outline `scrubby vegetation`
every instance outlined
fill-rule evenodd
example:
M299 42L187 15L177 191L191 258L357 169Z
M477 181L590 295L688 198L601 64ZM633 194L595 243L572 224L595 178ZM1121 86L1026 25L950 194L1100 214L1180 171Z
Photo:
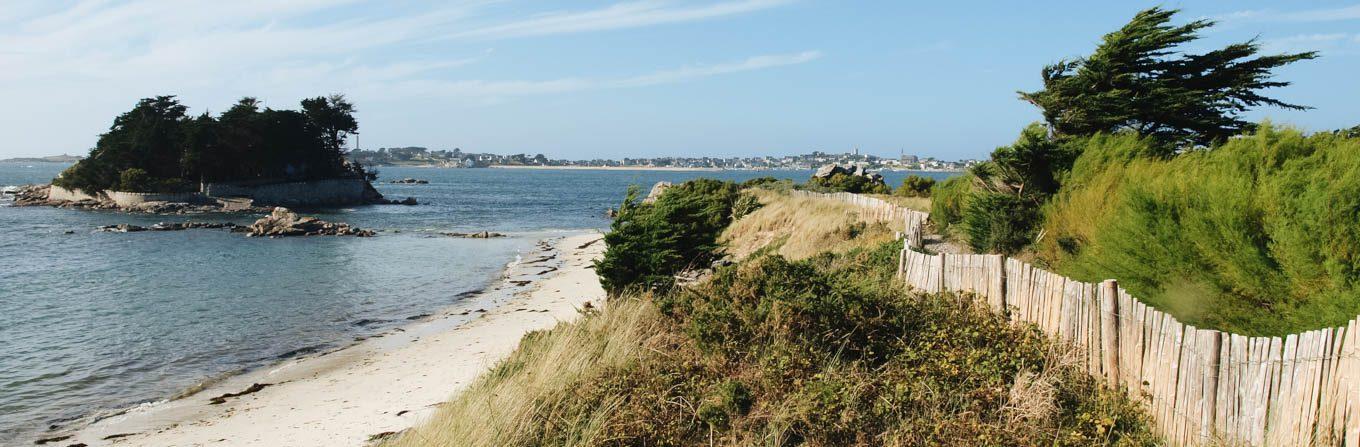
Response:
M906 197L929 197L932 189L937 181L933 178L914 175L910 175L903 180L903 184L892 192L896 195Z
M216 118L206 113L195 117L187 114L188 109L171 95L142 99L132 110L117 117L107 133L102 134L89 156L69 168L53 181L55 185L92 192L114 190L142 192L167 192L196 189L201 181L229 181L265 179L296 180L358 176L370 179L377 175L345 161L344 147L347 136L357 131L354 108L342 95L304 99L299 110L263 109L255 98L245 98Z
M599 314L526 337L514 355L443 408L431 422L403 434L393 445L528 446L672 446L715 445L741 446L940 445L1156 445L1145 416L1133 403L1105 389L1069 365L1063 350L1049 343L1034 328L1015 326L966 299L950 296L909 296L894 280L899 244L888 243L796 261L764 253L721 270L710 281L690 288L617 297Z
M1282 334L1331 325L1342 325L1360 312L1360 220L1360 138L1346 138L1329 133L1306 136L1297 131L1266 126L1254 133L1208 149L1170 157L1152 156L1151 142L1131 135L1102 137L1091 142L1070 173L1063 191L1051 202L1044 223L1045 238L1036 246L1040 257L1081 279L1118 278L1122 285L1148 301L1173 312L1188 323L1250 334Z
M996 149L990 160L961 177L944 182L933 190L933 222L978 251L1015 254L1084 281L1115 278L1135 295L1191 324L1247 334L1279 334L1345 323L1360 311L1351 245L1360 246L1360 233L1341 217L1350 211L1351 173L1360 163L1345 154L1355 151L1357 139L1342 131L1309 136L1241 120L1240 113L1255 105L1302 108L1264 96L1262 91L1289 83L1270 79L1273 69L1317 56L1313 53L1258 56L1259 45L1253 40L1203 54L1183 54L1178 47L1194 40L1213 23L1198 20L1179 26L1169 24L1176 12L1155 8L1142 12L1120 30L1107 35L1092 55L1045 68L1043 90L1021 94L1044 112L1046 122L1026 128L1014 144Z
M891 241L895 235L893 229L880 222L868 223L861 217L863 211L856 206L836 201L795 196L766 189L754 189L743 192L743 197L751 197L761 204L760 209L733 222L721 235L720 240L725 252L741 259L759 252L773 252L790 259L804 259L822 252L843 252L859 247Z
M708 179L695 179L667 189L652 203L642 203L636 186L629 190L605 239L608 247L602 259L595 264L603 286L612 295L618 295L631 288L659 291L669 290L675 283L674 275L688 269L706 266L721 254L717 241L719 234L732 221L734 208L740 202L742 212L750 212L756 206L741 198L740 186L734 183Z

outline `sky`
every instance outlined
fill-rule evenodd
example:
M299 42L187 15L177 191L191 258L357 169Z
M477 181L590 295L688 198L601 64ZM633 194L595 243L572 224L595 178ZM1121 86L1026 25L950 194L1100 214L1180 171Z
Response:
M1139 10L1157 5L1181 9L1180 20L1211 19L1220 23L1185 50L1195 52L1257 37L1268 53L1319 50L1323 57L1278 70L1278 79L1296 84L1270 93L1283 100L1315 107L1308 111L1254 110L1247 116L1315 131L1360 125L1360 3L1352 1L970 2L799 0L448 1L362 0L106 1L0 0L0 157L85 154L116 116L147 96L174 94L195 113L220 113L242 96L254 96L273 108L296 108L302 98L342 92L358 106L359 148L415 146L476 152L543 154L568 159L670 156L740 156L851 151L891 156L903 153L947 159L985 158L995 147L1011 142L1025 124L1041 119L1038 110L1017 99L1016 91L1039 89L1043 65L1088 54L1103 34L1117 29Z

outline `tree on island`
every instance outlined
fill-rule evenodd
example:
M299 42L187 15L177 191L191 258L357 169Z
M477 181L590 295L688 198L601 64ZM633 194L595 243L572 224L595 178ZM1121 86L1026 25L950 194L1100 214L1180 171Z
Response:
M1239 114L1254 106L1266 105L1298 110L1308 108L1264 96L1260 90L1286 86L1291 83L1271 80L1272 70L1298 61L1317 58L1316 51L1255 57L1261 48L1255 39L1201 54L1181 54L1176 47L1199 38L1198 32L1214 25L1210 20L1195 20L1179 27L1168 24L1178 11L1153 7L1139 13L1121 29L1104 36L1101 45L1090 56L1046 66L1042 72L1044 89L1019 95L1040 109L1054 134L1076 136L1124 130L1132 130L1173 144L1206 146L1254 128L1256 124L1240 119Z
M117 117L107 133L102 134L88 157L69 168L52 183L89 192L112 190L142 192L164 192L190 190L202 181L217 182L252 180L304 180L344 177L373 177L363 167L345 160L345 141L358 130L354 106L341 95L303 99L302 110L277 110L261 106L257 99L246 96L216 118L206 112L193 118L187 115L187 108L172 95L141 99L132 110Z

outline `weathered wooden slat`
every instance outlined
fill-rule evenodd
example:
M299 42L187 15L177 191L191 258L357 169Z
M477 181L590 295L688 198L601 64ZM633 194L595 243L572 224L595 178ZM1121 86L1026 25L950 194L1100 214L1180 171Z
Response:
M1119 316L1118 295L1118 286L1114 280L1106 280L1100 284L1098 296L1099 303L1100 341L1100 355L1102 359L1102 370L1109 385L1114 386L1119 383L1119 326L1117 321Z

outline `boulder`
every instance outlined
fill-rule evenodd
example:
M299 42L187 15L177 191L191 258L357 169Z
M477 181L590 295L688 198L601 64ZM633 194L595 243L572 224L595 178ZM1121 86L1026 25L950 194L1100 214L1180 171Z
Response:
M418 204L417 200L413 197L409 197L409 196L399 202L400 204L405 205L411 206L416 205Z
M486 231L482 231L483 232L466 233L446 232L441 234L452 237L469 238L480 238L484 239L489 238L494 238L507 237L504 234Z
M673 186L672 182L660 181L655 184L650 191L647 196L643 199L642 203L654 203L665 191Z
M312 217L300 217L289 209L277 206L269 215L258 220L248 228L248 236L282 237L289 236L303 236L332 235L369 237L375 234L372 230L366 230L352 227L344 223L331 223Z

